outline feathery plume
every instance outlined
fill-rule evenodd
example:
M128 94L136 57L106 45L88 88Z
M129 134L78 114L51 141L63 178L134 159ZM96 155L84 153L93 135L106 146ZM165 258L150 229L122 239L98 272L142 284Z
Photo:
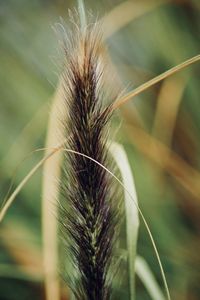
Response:
M68 242L68 255L71 259L75 275L68 274L66 279L77 300L106 300L110 299L111 291L111 285L109 273L113 251L113 245L116 235L116 231L117 215L113 201L109 176L104 169L93 161L83 156L72 153L68 153L65 162L65 169L66 181L63 187L63 196L60 202L60 221L63 240ZM85 154L105 166L108 166L108 161L106 143L106 134L105 130L111 115L111 105L103 108L102 101L105 94L103 91L103 85L104 67L102 67L101 48L101 37L96 25L89 25L83 31L76 28L72 38L67 41L64 48L66 59L63 75L63 80L64 100L67 106L67 118L64 124L68 139L67 147L77 152Z

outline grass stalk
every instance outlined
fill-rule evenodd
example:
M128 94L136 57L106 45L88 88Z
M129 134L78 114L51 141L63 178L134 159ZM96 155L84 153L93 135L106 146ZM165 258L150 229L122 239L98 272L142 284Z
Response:
M137 206L133 202L129 195L129 193L133 196L137 205L138 205L137 195L134 181L126 153L123 147L116 143L112 143L111 146L110 151L120 171L122 178L123 183L126 188L124 192L125 207L126 221L126 232L127 242L128 260L129 282L129 288L130 300L135 300L135 264L137 252L137 243L138 237L139 219ZM126 189L130 192L127 193Z
M139 256L136 257L135 267L135 271L138 276L146 288L152 300L165 300L165 298L157 283L155 278L151 271L147 263L144 259L143 257Z
M57 210L56 199L58 199L59 189L59 182L61 167L60 169L61 156L61 152L57 151L49 159L45 161L43 172L43 178L42 205L42 229L43 251L44 275L44 280L46 295L47 300L60 300L60 290L58 277L58 244L57 240L58 236L57 227ZM47 138L46 145L47 148L46 153L47 156L50 150L50 154L51 153L50 149L56 145L63 143L62 126L57 120L61 115L61 111L64 115L65 110L62 106L61 85L60 85L57 90L53 103L51 110L49 121Z
M133 98L146 90L164 79L178 72L179 72L185 68L199 61L200 59L200 55L197 55L185 61L174 67L159 75L152 79L141 85L135 89L131 91L119 99L118 99L113 103L112 108L114 110L121 107L123 105Z

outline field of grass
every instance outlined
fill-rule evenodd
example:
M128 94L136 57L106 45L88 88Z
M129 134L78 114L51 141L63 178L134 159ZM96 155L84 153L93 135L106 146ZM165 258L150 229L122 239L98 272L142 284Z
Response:
M134 178L139 205L152 232L163 266L172 299L179 300L200 300L200 157L200 64L198 60L191 65L159 82L119 107L113 117L109 137L124 146ZM44 150L35 151L45 147L50 112L62 68L62 54L59 34L54 32L59 30L60 17L68 24L69 20L68 9L72 10L77 7L77 1L51 0L0 0L0 6L0 203L3 207L5 202L27 174L44 157ZM85 0L85 6L95 18L102 20L103 36L109 62L110 74L107 81L111 91L127 93L160 74L177 65L199 54L200 38L200 0L137 0L123 1L113 0L93 1ZM53 299L45 297L44 270L42 260L42 168L39 168L17 195L0 224L0 300ZM148 233L140 217L137 249L137 253L145 259L163 293L164 287L158 263ZM113 283L113 299L130 299L128 288L129 277L127 263L122 259L120 270ZM152 299L140 278L136 275L136 300ZM123 220L120 238L120 256L126 251L125 227ZM60 278L61 292L61 299L71 299L69 291ZM51 205L50 214L54 215L54 209Z

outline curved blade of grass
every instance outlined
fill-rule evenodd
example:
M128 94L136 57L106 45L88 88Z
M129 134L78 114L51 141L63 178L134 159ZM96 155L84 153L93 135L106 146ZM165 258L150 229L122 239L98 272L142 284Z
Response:
M165 298L157 283L155 278L150 269L146 261L142 257L138 256L136 257L135 266L135 271L138 276L146 288L149 294L153 300L165 300Z
M116 100L112 105L112 109L114 110L118 108L127 102L134 97L138 95L152 86L166 78L176 73L200 60L200 54L198 55L193 57L170 69L163 73L159 75L145 83L141 85L121 98Z
M137 196L134 181L128 160L127 156L122 146L116 143L111 143L110 151L120 171L122 177L123 183L126 188L124 191L125 206L126 220L126 231L127 241L128 259L129 279L130 299L133 300L135 299L135 264L137 249L138 230L139 224L139 219L137 206L133 202L129 195L129 193L134 197L135 201L138 206ZM126 190L130 191L128 192Z

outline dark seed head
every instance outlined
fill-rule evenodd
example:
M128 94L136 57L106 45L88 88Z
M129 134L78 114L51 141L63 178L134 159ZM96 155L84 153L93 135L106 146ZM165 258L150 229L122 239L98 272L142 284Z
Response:
M110 295L111 287L109 283L108 276L115 236L116 213L114 208L110 190L110 181L109 176L105 170L98 164L86 157L73 153L68 153L64 166L67 174L63 188L63 195L60 207L60 220L63 238L68 240L70 256L77 275L69 281L76 283L71 285L73 291L76 298L82 300L105 300L110 299ZM64 99L67 107L68 117L64 122L66 133L66 137L70 137L68 141L67 147L77 152L82 153L97 161L104 166L108 166L108 158L106 144L106 137L105 130L111 115L110 107L103 108L102 103L101 83L103 74L103 70L100 56L101 48L100 34L88 27L83 34L78 33L77 36L65 50L66 58L66 63L63 75L63 81Z

